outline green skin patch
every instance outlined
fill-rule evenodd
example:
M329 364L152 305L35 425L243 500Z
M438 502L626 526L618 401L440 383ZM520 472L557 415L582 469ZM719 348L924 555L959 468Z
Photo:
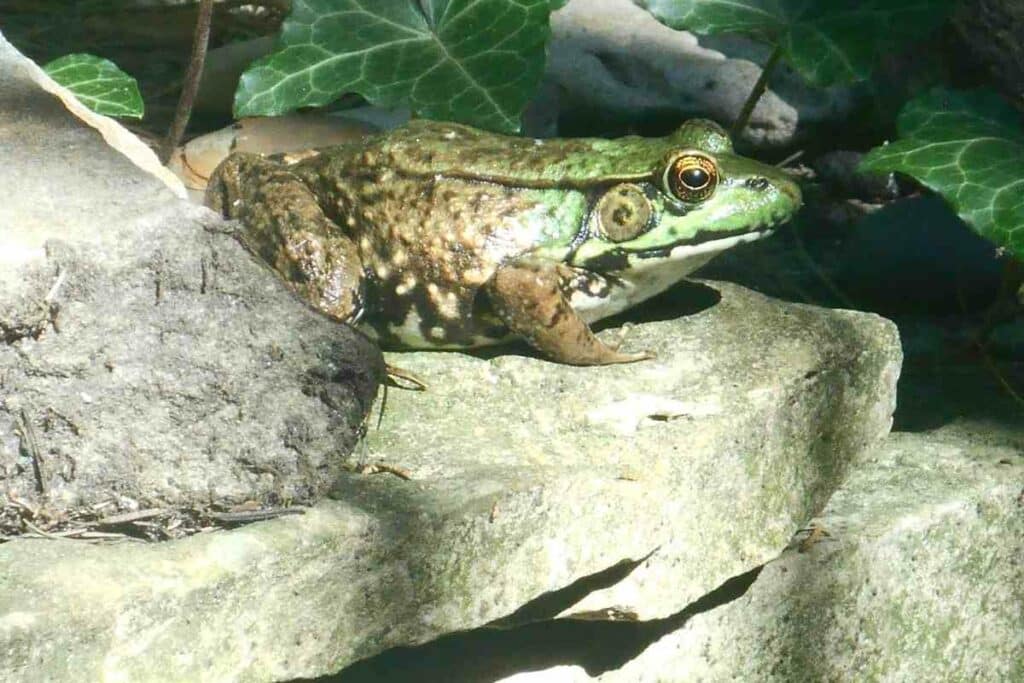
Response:
M620 353L593 336L588 323L624 310L666 289L725 248L766 235L793 215L801 203L799 188L779 169L736 155L726 134L715 124L695 119L665 138L577 139L534 140L496 135L455 124L420 121L365 141L287 158L233 154L216 171L207 191L208 204L243 223L242 242L270 263L298 293L329 315L350 322L361 320L388 346L461 349L523 337L551 360L584 365L635 361L651 357L650 353Z

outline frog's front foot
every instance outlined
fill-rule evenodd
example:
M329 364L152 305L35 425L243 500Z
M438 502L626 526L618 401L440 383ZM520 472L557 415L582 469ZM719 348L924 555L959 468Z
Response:
M558 362L577 365L600 365L635 362L653 358L655 354L648 352L624 353L598 339L588 325L573 308L562 292L563 275L559 273L557 265L546 263L509 263L500 268L487 286L494 309L513 333L519 335L549 358Z

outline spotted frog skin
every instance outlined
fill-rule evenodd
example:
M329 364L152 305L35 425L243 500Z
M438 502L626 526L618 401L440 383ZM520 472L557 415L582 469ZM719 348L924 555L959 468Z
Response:
M593 334L589 323L622 311L666 289L723 249L767 235L796 211L801 202L800 190L781 170L735 154L726 133L714 123L694 119L664 138L576 139L537 140L502 136L455 124L419 121L359 143L270 158L240 153L228 157L211 177L206 198L210 207L242 222L241 241L270 264L300 296L334 319L369 325L387 347L467 348L523 338L552 361L591 366L651 358L650 352L626 353L605 344Z

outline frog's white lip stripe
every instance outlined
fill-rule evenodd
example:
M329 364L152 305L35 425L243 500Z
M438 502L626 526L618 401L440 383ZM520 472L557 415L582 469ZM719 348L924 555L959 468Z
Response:
M637 251L625 251L622 255L635 263L644 260L677 260L710 252L715 253L726 250L738 244L754 241L770 235L774 233L774 226L759 231L739 233L715 240L709 240L695 243L681 244L674 247Z
M710 252L715 253L726 250L739 244L758 240L772 234L775 229L768 229L761 231L744 233L730 237L689 245L680 245L673 248L666 254L660 257L672 260L676 260Z
M661 252L660 256L650 253L646 255L628 254L629 263L625 269L593 275L604 280L607 286L598 292L579 290L572 293L570 303L583 319L589 323L623 311L667 289L704 264L717 254L738 244L757 240L773 233L771 228L691 245L681 245Z

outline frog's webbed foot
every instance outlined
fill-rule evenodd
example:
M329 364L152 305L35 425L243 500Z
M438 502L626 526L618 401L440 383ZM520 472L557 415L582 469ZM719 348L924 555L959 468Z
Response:
M348 322L357 321L362 311L363 272L356 245L324 214L311 190L286 166L255 154L237 153L227 158L215 171L209 182L205 199L207 205L229 218L237 219L244 225L238 239L251 251L259 256L284 278L289 287L318 310L336 319Z
M563 277L556 264L540 264L513 262L500 267L487 286L493 307L512 332L523 337L533 346L554 361L576 365L598 365L635 362L655 357L651 352L623 353L599 340L588 325L571 306L562 291Z

